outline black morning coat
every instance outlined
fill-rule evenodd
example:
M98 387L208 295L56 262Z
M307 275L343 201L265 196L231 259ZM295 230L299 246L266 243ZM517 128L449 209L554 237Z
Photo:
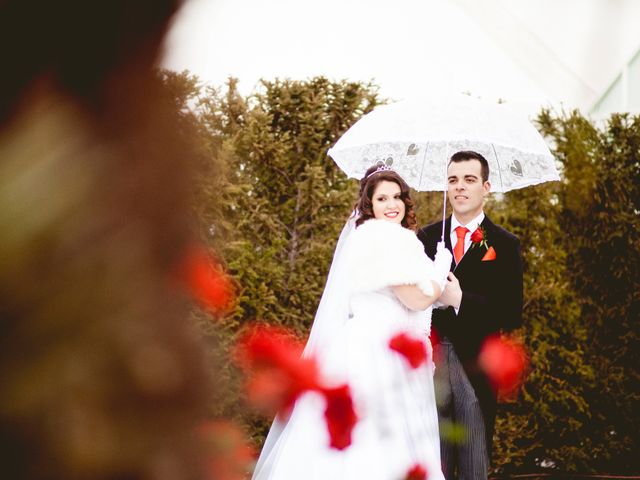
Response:
M476 359L483 341L487 336L500 331L508 331L520 326L522 322L523 282L522 264L519 239L506 230L496 225L486 216L480 225L485 229L487 246L473 245L469 248L457 266L453 259L451 269L460 282L462 298L457 316L452 306L445 309L433 309L432 326L440 337L447 337L452 344L474 388L484 415L487 431L490 439L495 418L496 396L486 377L478 367ZM424 245L426 254L433 260L442 232L442 221L419 230L418 236ZM450 234L451 224L451 216L445 222L444 242L446 247L453 253ZM487 252L487 247L491 247L495 250L496 258L491 261L481 261Z

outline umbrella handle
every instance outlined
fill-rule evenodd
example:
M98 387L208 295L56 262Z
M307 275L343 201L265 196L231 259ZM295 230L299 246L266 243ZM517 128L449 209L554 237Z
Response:
M443 205L442 222L442 226L441 241L444 242L445 227L446 213L446 188L443 193L444 193L443 198Z

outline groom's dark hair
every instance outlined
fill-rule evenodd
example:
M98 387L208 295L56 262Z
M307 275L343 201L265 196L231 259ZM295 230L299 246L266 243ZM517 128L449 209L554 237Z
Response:
M488 181L489 177L489 166L487 161L485 157L479 153L472 151L460 151L453 154L448 165L455 162L455 163L472 160L478 160L481 165L481 174L483 182Z

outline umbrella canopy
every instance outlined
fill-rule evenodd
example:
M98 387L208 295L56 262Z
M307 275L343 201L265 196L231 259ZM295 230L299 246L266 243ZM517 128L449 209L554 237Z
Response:
M446 166L451 155L460 150L473 150L483 155L489 163L492 192L504 192L548 181L559 180L554 158L541 135L526 117L512 110L508 105L482 101L466 95L458 95L442 99L405 101L379 106L356 122L327 153L349 177L360 179L369 167L379 162L392 166L416 191L442 191L446 189Z

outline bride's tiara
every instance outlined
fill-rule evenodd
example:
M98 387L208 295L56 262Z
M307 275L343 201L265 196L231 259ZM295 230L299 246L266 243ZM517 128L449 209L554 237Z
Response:
M393 170L390 165L382 164L378 166L376 170L372 172L364 178L368 178L377 173L385 171L393 171Z

